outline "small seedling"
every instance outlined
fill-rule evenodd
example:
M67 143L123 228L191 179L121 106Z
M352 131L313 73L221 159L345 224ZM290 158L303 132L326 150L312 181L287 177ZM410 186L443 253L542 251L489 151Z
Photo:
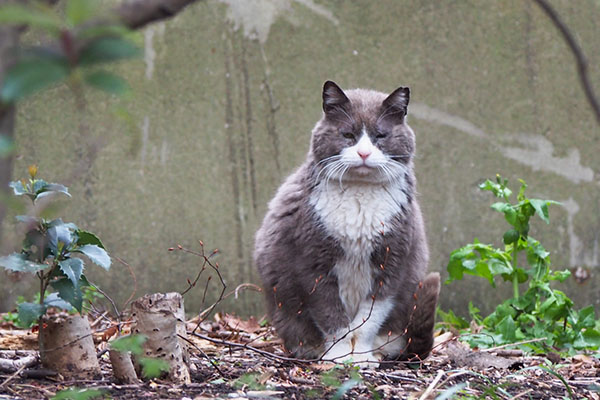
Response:
M10 271L35 273L40 282L39 302L21 302L18 306L18 313L21 326L29 326L45 314L49 307L56 307L69 311L74 309L81 313L84 296L82 290L90 285L83 272L85 265L84 260L74 255L84 255L93 262L106 270L110 269L111 261L100 239L93 233L80 229L74 223L64 223L61 218L50 220L37 216L21 215L15 218L24 225L25 233L21 252L0 258L0 266ZM15 195L28 197L35 208L42 199L49 200L51 196L60 195L71 196L65 186L35 178L38 172L36 165L28 168L30 179L10 182ZM50 287L57 291L49 294L47 292Z

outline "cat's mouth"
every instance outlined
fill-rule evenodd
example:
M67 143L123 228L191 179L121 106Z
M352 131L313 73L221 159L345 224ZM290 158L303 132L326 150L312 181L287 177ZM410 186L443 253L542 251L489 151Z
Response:
M358 174L363 175L369 174L372 173L375 168L371 166L365 165L367 164L361 164L363 165L359 165L352 168L352 171Z

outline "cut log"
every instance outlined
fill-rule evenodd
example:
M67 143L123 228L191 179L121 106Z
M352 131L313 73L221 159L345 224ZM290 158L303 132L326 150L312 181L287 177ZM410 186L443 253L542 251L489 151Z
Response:
M127 352L120 352L116 350L109 350L109 356L112 367L114 378L115 376L116 381L122 384L135 384L140 382L138 378L131 358L131 354Z
M186 337L185 314L183 298L179 293L155 294L147 295L133 302L131 306L133 320L132 333L145 335L148 339L144 344L144 356L161 359L167 362L169 366L168 379L177 383L190 383L189 361L186 341L178 336Z
M95 378L100 376L100 369L88 319L77 315L44 317L40 321L40 334L39 341L41 362L44 367L56 371L65 377L83 379Z

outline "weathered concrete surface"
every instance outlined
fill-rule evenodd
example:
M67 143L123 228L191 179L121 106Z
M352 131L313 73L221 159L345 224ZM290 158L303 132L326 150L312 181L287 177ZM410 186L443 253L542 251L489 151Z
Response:
M90 129L84 138L77 132L80 122L68 89L53 89L22 104L18 116L18 158L14 177L22 176L28 163L39 163L43 177L70 184L74 197L64 207L65 218L99 234L111 252L132 265L140 295L145 292L183 290L199 268L200 258L166 249L178 244L197 249L197 239L221 251L217 259L230 289L243 282L258 281L251 265L253 235L278 184L305 156L312 126L321 114L320 92L323 81L331 78L345 88L366 87L390 91L403 84L411 87L410 121L418 136L417 176L432 252L431 269L444 271L450 251L476 238L498 244L505 228L502 216L489 209L492 197L477 190L478 183L499 173L516 183L518 177L528 181L531 196L560 200L564 205L551 208L551 226L537 222L532 232L553 254L554 268L590 267L593 277L581 286L571 279L567 290L581 306L600 302L598 271L600 222L599 129L580 87L572 57L553 26L532 2L517 0L496 2L259 0L253 1L223 0L196 4L171 21L151 26L137 37L145 57L116 67L134 87L130 98L114 99L88 92L88 112L82 117ZM552 2L575 33L590 61L592 79L600 91L600 2L558 0ZM442 307L464 312L469 299L479 305L497 302L503 294L490 290L483 281L470 280L442 287ZM126 268L117 261L109 274L88 266L91 277L119 300L127 299L134 284ZM226 306L253 313L261 313L261 296L243 292ZM32 280L17 284L2 283L2 308L8 308L22 289L36 290ZM190 311L201 308L203 283L185 298ZM5 251L17 245L16 238L2 245ZM213 278L209 297L214 298L218 288Z

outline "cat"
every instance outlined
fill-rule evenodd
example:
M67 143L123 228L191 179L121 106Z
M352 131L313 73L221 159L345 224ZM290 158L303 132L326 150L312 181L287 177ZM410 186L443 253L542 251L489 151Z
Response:
M437 272L425 276L429 257L423 220L416 196L416 182L413 170L416 135L406 122L410 91L403 86L389 94L363 89L343 90L331 80L323 85L323 115L314 128L306 161L284 181L269 204L265 219L256 234L254 260L263 284L269 317L286 349L298 357L343 362L349 360L373 368L380 360L421 359L427 357L432 347L434 318L441 278Z

